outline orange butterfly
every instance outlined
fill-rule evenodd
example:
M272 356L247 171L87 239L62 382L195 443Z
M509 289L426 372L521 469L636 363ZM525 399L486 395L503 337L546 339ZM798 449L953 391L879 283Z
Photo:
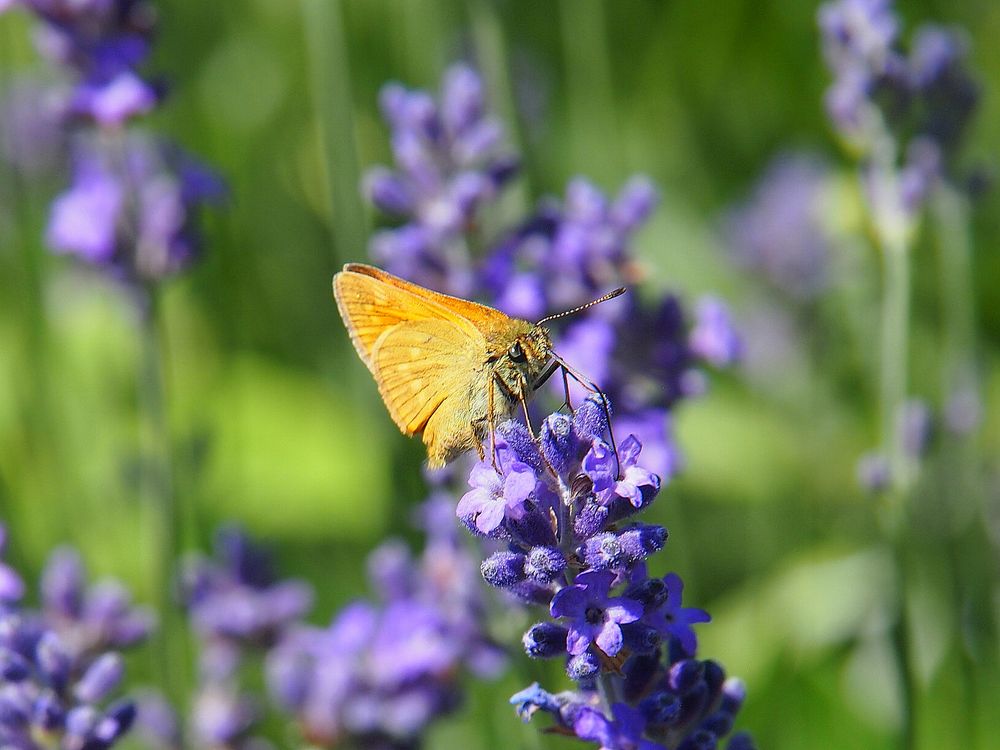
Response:
M546 322L623 294L624 287L577 309L546 318L536 324L510 317L496 309L420 287L372 266L348 263L333 279L334 296L354 346L375 379L384 402L394 422L406 436L422 434L430 468L439 468L470 449L476 449L482 459L487 435L492 441L495 425L520 405L527 421L527 402L537 388L558 368L596 393L602 393L554 353Z

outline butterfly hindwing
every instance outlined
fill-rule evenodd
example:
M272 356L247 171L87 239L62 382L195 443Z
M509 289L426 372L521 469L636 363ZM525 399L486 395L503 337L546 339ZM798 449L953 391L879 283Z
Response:
M391 326L381 334L372 349L372 366L380 393L395 423L405 434L410 435L423 431L428 421L445 400L454 394L461 398L464 384L456 381L456 375L482 365L476 361L477 346L462 330L446 320L412 320Z

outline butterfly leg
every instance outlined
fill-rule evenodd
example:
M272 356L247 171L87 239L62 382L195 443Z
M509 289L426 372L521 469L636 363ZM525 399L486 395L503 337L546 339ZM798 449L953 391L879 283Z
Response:
M602 410L607 421L612 450L616 463L616 473L619 481L622 477L620 459L611 423L611 415L607 397L597 385L587 379L559 356L553 353L554 360L563 370L564 378L571 377L587 390L600 397Z
M496 385L494 381L490 379L488 388L487 401L487 427L489 435L490 452L493 469L500 474L496 438L495 389Z

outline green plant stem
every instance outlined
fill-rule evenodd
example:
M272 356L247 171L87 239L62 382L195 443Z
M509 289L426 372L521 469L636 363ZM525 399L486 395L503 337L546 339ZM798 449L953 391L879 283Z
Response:
M946 410L952 398L970 397L979 400L979 386L975 361L975 307L972 279L972 244L969 231L968 200L947 182L942 181L933 192L930 204L939 254L940 285L943 319L942 396ZM961 747L976 747L976 718L979 702L976 686L976 659L963 638L967 608L976 595L976 588L967 583L963 574L964 560L971 555L968 528L976 515L979 494L976 480L976 443L974 434L945 435L942 449L944 468L950 478L944 498L944 510L948 515L946 547L951 571L954 629L957 638L964 719L958 722L960 734L957 739Z
M913 478L913 468L903 450L904 439L900 417L907 393L908 327L910 308L910 248L899 239L883 243L884 273L884 287L881 326L880 383L881 420L884 448L893 479L895 502L900 503Z
M184 696L186 655L184 645L180 640L179 612L172 595L174 566L177 555L177 537L178 521L173 488L173 476L164 369L163 342L161 331L159 290L151 284L142 289L143 296L140 300L141 324L139 331L140 363L138 388L141 468L139 494L144 521L143 525L150 585L160 614L160 627L153 647L154 669L166 694L175 701Z
M901 415L908 388L909 326L911 284L910 267L912 220L902 205L894 139L887 131L874 141L869 172L873 223L883 259L883 276L880 333L879 381L882 451L889 465L891 486L886 495L883 510L883 534L895 564L896 587L890 640L899 683L901 706L900 748L910 750L915 746L916 726L916 678L911 652L912 639L907 603L908 577L906 551L909 514L909 498L915 474L911 459L905 453Z
M302 0L302 12L309 70L310 89L321 133L321 162L324 167L324 180L329 200L335 260L354 257L364 250L368 234L368 219L360 194L360 175L353 116L354 107L350 84L350 73L342 14L342 3L337 0Z

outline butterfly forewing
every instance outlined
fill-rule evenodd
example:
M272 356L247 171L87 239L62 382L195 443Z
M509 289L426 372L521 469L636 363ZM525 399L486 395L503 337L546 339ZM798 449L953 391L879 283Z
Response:
M401 290L444 309L460 317L467 323L474 326L483 334L488 336L491 332L503 330L510 324L511 318L504 313L491 307L457 297L437 292L420 286L388 273L378 268L364 264L353 263L345 265L344 270L339 276L349 275L356 276L365 276L382 282L394 289Z
M352 341L361 358L375 375L372 351L379 337L395 325L407 322L423 320L443 320L455 326L467 336L482 339L482 334L471 321L430 298L415 294L410 289L421 289L380 271L378 275L357 270L379 271L371 267L358 264L350 264L334 277L334 295Z

